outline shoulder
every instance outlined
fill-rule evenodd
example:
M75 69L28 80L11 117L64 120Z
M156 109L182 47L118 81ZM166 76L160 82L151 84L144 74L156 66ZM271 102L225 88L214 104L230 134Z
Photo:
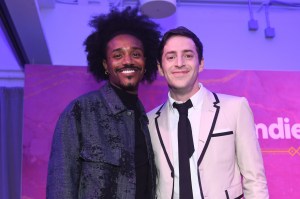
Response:
M227 94L214 92L208 89L204 86L202 86L203 91L204 95L204 97L206 100L213 101L215 105L216 104L224 104L239 103L243 101L247 101L247 99L245 97L234 95Z
M235 113L240 112L238 113L246 111L247 112L252 112L248 101L246 97L237 96L233 95L224 94L216 93L217 98L218 96L219 103L217 103L221 108L221 110L225 111L225 112L234 114Z
M249 107L249 104L247 98L242 96L233 95L221 93L216 93L209 90L205 89L205 99L209 101L214 103L214 104L223 107L221 108L226 108L226 107L230 109L232 108L234 109L238 108L242 106Z
M84 104L93 102L101 100L99 101L101 101L105 99L110 96L115 97L114 93L111 86L107 83L105 83L102 87L97 90L90 91L86 93L79 96L70 102L69 106L80 103L80 104Z
M97 91L92 91L81 95L74 99L67 105L62 114L64 114L62 115L71 114L75 112L80 112L88 107L92 104L94 104L101 101L101 94L99 90L95 90Z
M92 91L84 94L76 98L72 101L71 102L69 105L71 106L78 103L82 104L91 102L92 101L99 100L97 99L101 98L101 94L100 90L94 90L96 91Z
M221 104L222 103L234 103L238 102L247 101L247 99L245 97L232 95L220 93L215 93Z
M232 102L233 103L239 101L246 100L246 98L244 97L233 95L221 93L218 93L210 90L203 86L200 88L204 91L201 92L205 93L203 95L205 100L206 100L214 102L214 104L224 103L228 103Z

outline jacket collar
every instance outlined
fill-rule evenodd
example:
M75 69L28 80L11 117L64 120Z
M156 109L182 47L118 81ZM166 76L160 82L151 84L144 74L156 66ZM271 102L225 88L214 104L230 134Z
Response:
M108 82L106 82L102 87L100 90L100 94L101 93L103 97L106 101L108 103L109 109L114 115L124 111L127 110L125 106L123 104L118 96L113 89L110 83Z
M106 82L102 87L100 90L100 92L108 104L110 110L114 115L127 110L126 106L123 104L121 100L112 87L112 85L108 82ZM143 117L147 118L146 115L144 107L139 99L138 98L137 103ZM148 119L147 120L148 122Z
M207 148L210 141L210 136L214 130L219 111L219 101L216 94L212 93L203 86L200 88L204 90L204 98L202 111L201 124L199 132L199 145L197 153L199 154L199 160L199 165L202 160ZM156 113L157 116L155 117L156 127L157 132L161 138L161 143L163 148L165 148L165 154L168 161L173 162L173 158L171 140L169 137L168 128L168 115L170 107L165 103L160 107Z

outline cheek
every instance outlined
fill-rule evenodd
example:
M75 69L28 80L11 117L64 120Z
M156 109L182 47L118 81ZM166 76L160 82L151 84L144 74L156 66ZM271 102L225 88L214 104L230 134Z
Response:
M145 67L145 59L137 59L139 60L135 60L135 64L140 66Z
M164 67L161 67L161 69L164 74L171 73L172 65L172 63L168 62L162 62L162 66Z
M108 66L108 70L112 71L117 68L120 64L119 61L110 61Z

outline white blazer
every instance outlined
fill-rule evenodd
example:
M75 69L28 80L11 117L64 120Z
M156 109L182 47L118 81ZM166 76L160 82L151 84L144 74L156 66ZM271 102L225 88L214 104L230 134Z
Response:
M202 110L202 115L200 124L198 154L199 154L198 165L198 179L201 195L203 199L231 199L235 198L258 199L265 199L269 198L267 185L261 153L256 134L254 121L252 112L245 98L220 94L216 94L209 91L202 86L201 89L204 89L204 98ZM157 195L158 199L172 199L174 185L173 174L173 158L170 134L168 133L168 114L170 111L166 103L154 109L148 113L150 134L158 173L157 184Z

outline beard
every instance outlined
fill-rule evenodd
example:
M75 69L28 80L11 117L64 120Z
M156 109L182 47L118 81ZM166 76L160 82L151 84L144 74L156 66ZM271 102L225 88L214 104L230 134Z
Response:
M132 92L137 91L139 82L135 83L132 83L130 82L126 84L122 84L121 83L120 88L126 91L128 91Z
M115 69L111 74L110 72L110 82L117 87L125 91L133 93L136 93L138 89L138 86L143 77L144 73L143 72L143 67L134 65L125 65L121 68L119 68ZM135 71L131 73L127 71Z
M123 83L123 84L121 83L120 87L125 90L130 92L134 92L137 91L139 83L140 83L140 80L136 82L135 81L131 82ZM140 66L138 66L131 64L125 64L123 68L117 69L116 70L117 73L123 71L123 70L127 70L130 69L135 71L139 73L143 70L142 69ZM128 77L129 81L132 77Z

